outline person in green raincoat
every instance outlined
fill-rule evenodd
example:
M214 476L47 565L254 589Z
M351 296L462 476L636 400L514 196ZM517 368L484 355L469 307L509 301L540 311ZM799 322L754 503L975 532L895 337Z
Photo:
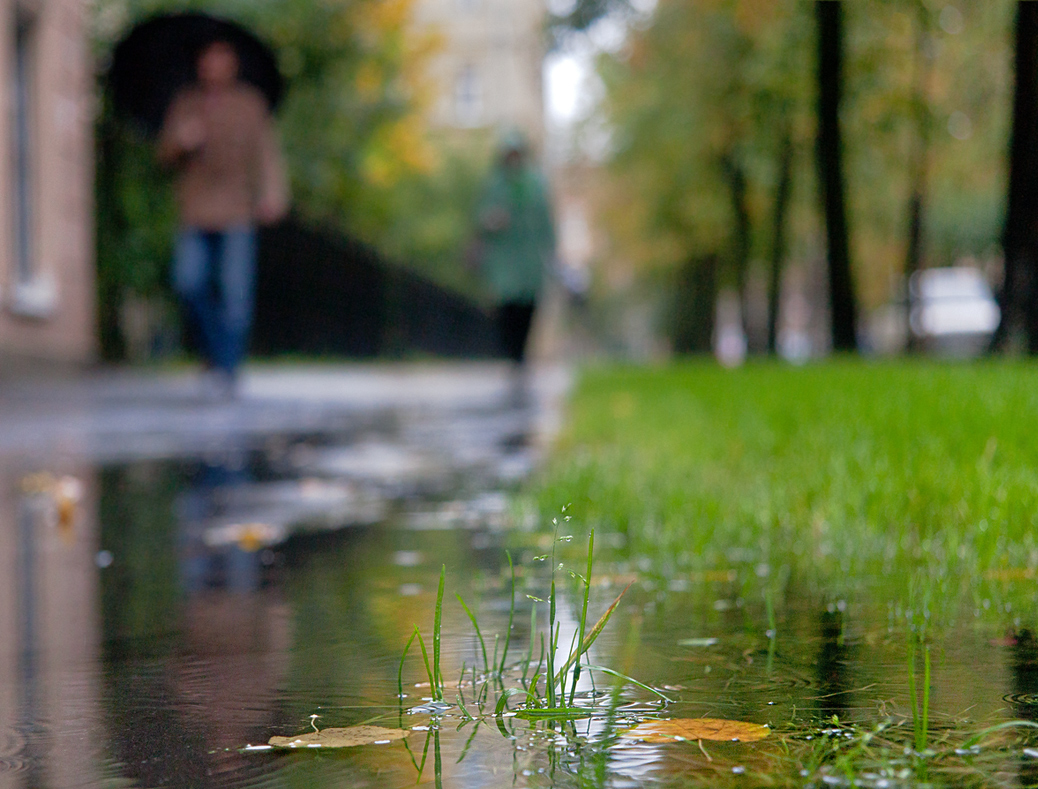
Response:
M530 162L529 147L521 132L511 131L502 137L497 160L486 181L478 208L477 228L482 274L494 300L496 311L495 319L502 352L521 369L525 360L527 340L545 275L554 262L555 234L547 186L543 178Z

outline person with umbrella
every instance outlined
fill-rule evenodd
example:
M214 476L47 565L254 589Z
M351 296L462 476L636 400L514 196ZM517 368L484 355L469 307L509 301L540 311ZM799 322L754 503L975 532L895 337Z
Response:
M203 46L196 60L197 81L178 90L166 110L158 137L157 154L161 163L175 170L175 192L180 222L174 254L173 285L195 327L205 361L213 374L214 394L225 397L234 397L239 365L246 351L253 310L256 251L256 225L276 222L288 212L288 190L286 176L266 97L254 85L239 78L239 54L230 40L214 39Z

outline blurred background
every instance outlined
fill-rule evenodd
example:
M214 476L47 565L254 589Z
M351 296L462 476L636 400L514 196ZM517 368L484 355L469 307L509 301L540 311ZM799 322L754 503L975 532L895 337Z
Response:
M795 0L690 2L602 0L365 0L349 3L298 0L183 2L172 0L4 0L2 82L8 112L0 126L0 192L0 358L86 363L176 359L187 346L168 283L175 218L169 176L156 165L149 136L114 108L109 73L113 49L136 25L158 14L194 10L238 22L274 50L285 89L276 117L293 186L292 216L263 234L252 353L354 357L493 356L498 350L487 338L487 295L463 256L474 232L474 208L502 129L523 129L551 186L558 235L557 264L534 337L538 357L609 355L644 359L703 351L735 364L747 354L778 354L798 362L838 349L887 354L923 350L973 355L989 349L1036 348L1031 292L1035 254L1035 13L1026 2L954 3L900 0L865 5Z

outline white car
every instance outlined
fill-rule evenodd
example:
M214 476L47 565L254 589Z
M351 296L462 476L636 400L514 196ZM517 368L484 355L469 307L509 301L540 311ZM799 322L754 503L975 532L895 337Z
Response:
M999 324L1000 311L987 280L979 269L965 266L924 269L912 275L909 282L909 328L913 335L921 341L924 348L938 353L959 356L972 356L983 352Z

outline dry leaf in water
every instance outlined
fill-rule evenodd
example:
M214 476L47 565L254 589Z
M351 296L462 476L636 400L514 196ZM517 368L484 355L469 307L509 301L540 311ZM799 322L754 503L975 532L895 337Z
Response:
M393 740L404 738L409 734L409 730L385 728L369 725L361 725L343 728L327 728L318 732L313 731L293 736L272 736L268 742L270 746L281 748L341 748L372 744L385 744Z
M646 721L623 733L622 737L655 743L671 742L683 740L703 740L748 742L760 740L768 736L770 729L766 726L747 722L709 718L695 718Z

